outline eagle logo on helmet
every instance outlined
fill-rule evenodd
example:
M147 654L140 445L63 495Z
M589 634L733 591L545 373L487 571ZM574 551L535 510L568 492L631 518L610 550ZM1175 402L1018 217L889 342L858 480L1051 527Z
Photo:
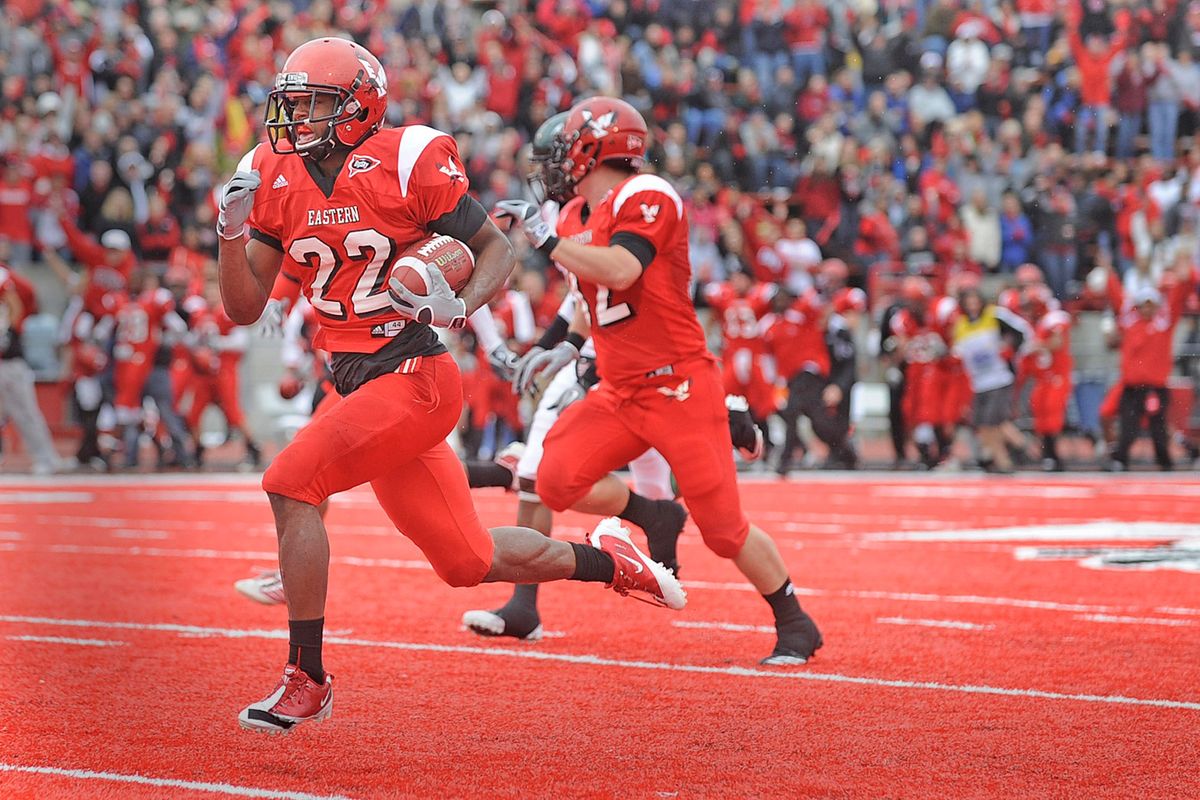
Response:
M590 109L584 109L582 113L585 123L597 138L605 136L616 121L616 111L609 111L599 117L593 117Z
M387 84L386 75L382 70L376 71L368 61L359 57L359 61L375 89L379 97L384 97L387 92Z

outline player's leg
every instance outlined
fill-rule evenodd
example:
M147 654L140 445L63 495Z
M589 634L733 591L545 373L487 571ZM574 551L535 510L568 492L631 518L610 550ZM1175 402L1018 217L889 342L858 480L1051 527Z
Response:
M245 418L240 403L237 365L223 365L216 376L216 390L217 400L225 415L230 428L239 432L243 439L247 459L257 468L261 463L261 451L245 424Z
M776 665L803 664L823 642L815 623L798 605L785 564L773 540L760 528L749 523L742 510L719 377L715 366L699 367L690 374L690 395L683 403L663 396L646 396L631 421L643 429L662 433L654 437L654 444L672 466L679 487L706 545L717 555L732 560L770 605L776 621L777 641L773 653L762 663Z
M578 384L575 365L571 364L559 370L540 397L529 426L527 439L511 469L497 461L492 467L505 470L510 484L515 484L518 492L517 526L531 528L549 537L552 529L553 516L551 510L542 503L536 491L536 476L542 457L545 437L559 417L559 406L566 392ZM463 614L463 625L480 636L510 636L526 641L538 641L542 635L541 619L537 609L538 584L516 584L511 598L502 606L493 610L471 609ZM473 489L484 473L468 464L468 479Z
M566 409L545 439L545 454L538 471L538 493L545 504L556 511L568 508L582 513L618 517L641 527L646 535L651 558L675 570L675 543L686 521L686 509L672 500L651 500L633 491L611 472L640 456L649 446L643 437L634 432L637 428L622 422L621 401L602 384Z
M114 376L116 391L115 407L118 430L125 450L124 467L136 467L139 459L138 452L142 421L142 401L144 385L149 374L150 364L130 362L120 362L115 369Z
M286 594L281 571L276 569L262 571L256 576L235 581L235 589L246 598L265 604L282 604L286 602ZM331 386L320 387L315 395L310 421L318 418L332 409L341 398ZM328 497L316 507L323 523L329 508Z
M1168 424L1167 418L1170 399L1170 394L1167 387L1149 387L1147 394L1147 399L1144 405L1147 415L1149 431L1154 449L1156 462L1161 470L1168 471L1173 470L1173 464L1169 450Z

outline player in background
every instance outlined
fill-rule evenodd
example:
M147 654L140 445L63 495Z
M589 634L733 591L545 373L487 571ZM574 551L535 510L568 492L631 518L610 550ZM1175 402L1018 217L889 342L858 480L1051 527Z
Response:
M553 523L552 513L537 494L536 479L542 456L544 439L563 411L590 389L598 379L593 365L595 353L592 342L566 341L578 304L576 295L568 292L548 330L520 360L511 374L514 395L532 389L532 377L539 369L550 376L536 406L524 446L515 450L515 462L495 464L497 470L510 471L518 490L517 524L538 530L549 538ZM686 521L686 510L673 500L669 467L660 454L650 448L629 463L634 485L626 505L616 515L643 528L650 543L650 555L677 574L679 568L672 549L664 555L658 552L657 543L674 542ZM540 200L539 217L563 235L584 236L583 199L573 196L553 162L567 116L565 112L548 118L535 133L531 147L529 185L535 199ZM507 604L494 610L471 609L463 615L463 625L481 636L509 636L530 642L540 639L543 631L537 605L538 585L518 584ZM508 216L504 210L512 201L503 201L500 216ZM563 362L557 368L544 364L550 360ZM620 480L611 475L604 478L605 483ZM486 325L475 325L477 332Z
M205 453L200 428L203 413L210 404L217 405L225 417L229 433L238 433L243 442L247 459L254 468L261 464L261 451L246 425L240 401L239 369L249 342L248 332L233 322L225 312L217 286L210 285L205 288L205 308L192 314L190 343L194 372L190 383L191 403L187 416L187 425L195 442L195 459L198 465L203 465Z
M1121 352L1119 385L1121 389L1118 403L1119 435L1109 470L1123 471L1128 469L1130 450L1141 428L1143 419L1147 421L1157 464L1164 472L1173 469L1167 430L1167 413L1170 400L1167 382L1173 365L1174 333L1188 296L1196 289L1196 272L1187 253L1181 253L1177 261L1163 275L1161 289L1145 283L1131 293L1123 286L1120 278L1109 267L1108 296L1115 312Z
M277 525L280 567L287 587L290 650L282 679L266 697L242 709L238 723L249 729L278 732L330 715L333 679L323 669L322 644L330 546L318 507L333 494L368 482L394 525L420 547L441 579L453 586L472 586L484 581L533 582L568 579L600 582L622 593L636 592L657 604L680 608L686 603L682 588L668 571L642 554L616 521L603 520L585 545L554 541L529 527L484 528L475 512L463 468L445 440L462 414L462 389L457 368L430 326L457 329L501 287L515 263L510 244L470 195L453 137L422 125L383 129L388 86L382 66L370 52L347 39L321 38L304 43L288 56L267 103L267 139L244 157L223 192L218 220L220 289L226 311L237 324L251 324L260 318L280 270L295 277L321 318L315 344L329 351L340 400L298 433L264 473L263 481ZM417 295L383 271L393 256L437 232L465 242L475 255L475 271L457 296L436 267L428 266L429 294Z
M721 353L725 393L744 397L753 421L763 435L765 448L769 449L767 419L777 411L773 381L775 371L767 351L766 343L759 329L760 320L771 310L771 301L777 289L774 283L756 283L749 272L739 270L732 273L726 281L709 283L704 289L704 299L715 313L713 318L720 326L723 344Z
M0 420L13 420L20 434L25 448L32 458L32 471L34 475L49 475L61 470L62 466L55 450L50 432L36 399L33 371L25 360L22 342L22 333L26 319L34 312L36 300L28 281L0 262Z
M601 384L567 409L547 436L537 479L539 497L553 510L567 509L587 498L592 513L615 513L628 503L628 488L618 481L597 492L599 480L652 446L666 457L705 543L719 556L731 559L762 595L775 614L778 641L766 664L789 665L805 663L823 642L815 624L800 607L777 546L762 529L750 524L741 509L720 369L709 351L691 299L687 219L682 200L667 180L641 173L648 133L644 119L632 106L618 99L597 96L573 106L563 132L566 154L561 163L567 181L589 205L589 244L554 235L533 205L510 211L532 245L572 273L584 300L596 348Z
M1057 448L1058 438L1064 428L1068 404L1072 388L1073 361L1070 348L1070 331L1072 322L1070 314L1058 307L1050 288L1042 284L1036 284L1023 290L1022 315L1031 325L1033 332L1031 346L1025 350L1019 374L1029 376L1033 382L1030 401L1035 433L1041 438L1043 471L1064 471L1064 466Z
M115 393L114 404L117 428L124 451L124 467L131 468L138 466L140 442L144 419L143 403L147 382L154 367L157 354L168 332L181 336L188 328L175 311L174 299L170 291L162 287L154 272L146 268L138 268L132 275L129 283L130 295L122 295L111 315L103 319L96 330L101 339L106 339L111 331L114 367L113 380ZM186 449L181 430L175 430L176 447ZM173 414L168 395L166 413Z

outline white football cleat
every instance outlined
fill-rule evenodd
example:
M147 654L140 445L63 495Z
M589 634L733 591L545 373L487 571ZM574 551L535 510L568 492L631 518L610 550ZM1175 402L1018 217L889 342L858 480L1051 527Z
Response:
M481 636L492 637L509 636L528 643L539 642L543 637L544 633L543 626L539 623L529 631L523 634L515 630L510 632L507 620L495 611L483 610L469 610L462 616L462 624L471 631Z
M286 596L280 572L276 570L267 570L252 578L246 578L235 582L235 589L244 596L257 602L268 605L282 604L286 602Z
M686 606L686 594L674 574L660 563L652 560L635 546L627 529L622 526L618 518L610 517L602 520L588 538L589 544L612 556L615 566L613 581L607 586L626 596L635 591L634 598L653 604L679 610Z

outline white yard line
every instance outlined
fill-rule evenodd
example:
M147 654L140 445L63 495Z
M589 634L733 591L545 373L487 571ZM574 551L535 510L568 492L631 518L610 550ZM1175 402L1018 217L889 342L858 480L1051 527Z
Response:
M85 639L50 636L10 635L5 638L12 641L46 643L63 644L83 646L110 647L126 646L128 642L113 640Z
M333 636L325 639L326 643L368 648L520 659L634 670L665 671L746 678L835 683L914 690L926 690L978 695L989 695L1104 704L1141 706L1200 711L1200 702L1165 699L1063 692L929 681L900 680L869 676L859 676L803 670L797 671L694 665L665 662L612 659L594 655L558 653L524 647L518 649L359 639ZM287 631L261 631L190 626L170 623L137 623L0 615L0 622L69 627L173 632L217 637L281 639L287 637Z
M86 781L103 781L206 792L238 797L265 798L272 800L350 800L342 795L319 795L303 792L275 790L241 786L225 783L192 781L130 774L63 768L48 766L35 766L0 763L0 772L10 772L56 776Z
M994 625L951 620L921 619L913 619L901 617L882 617L875 619L877 623L883 624L951 629L977 631L994 629Z
M1194 624L1192 620L1152 618L1132 616L1097 614L1080 614L1076 618L1092 622L1122 624L1156 625L1160 626L1175 627L1189 626Z
M693 621L672 621L672 627L691 629L716 630L730 632L749 632L774 634L777 630L772 626L767 626L717 622Z

